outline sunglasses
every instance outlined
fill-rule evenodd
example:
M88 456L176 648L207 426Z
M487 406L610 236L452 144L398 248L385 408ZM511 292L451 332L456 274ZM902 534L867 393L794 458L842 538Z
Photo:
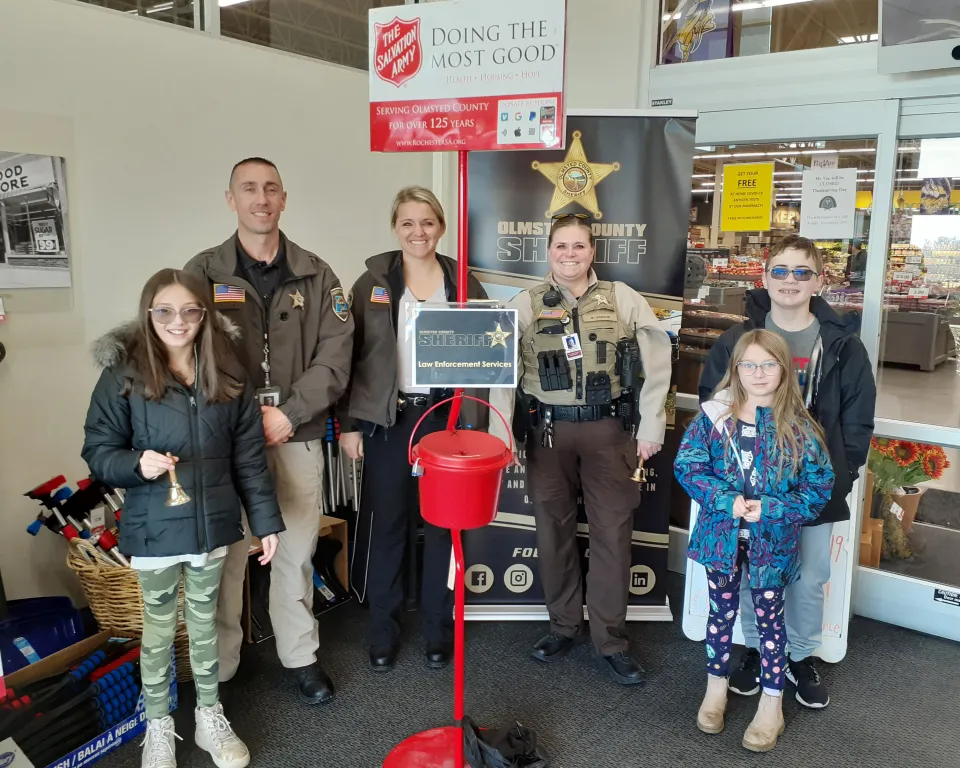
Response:
M590 218L590 215L585 213L567 213L553 216L553 221L557 222L565 220L570 218L574 218L580 220L586 220Z
M804 267L791 269L781 266L770 268L769 273L772 278L781 281L786 279L788 275L792 273L795 279L800 282L804 282L808 281L814 276L820 274L810 269Z
M762 363L756 363L748 361L741 361L736 365L743 374L750 376L755 376L758 370L762 369L765 376L773 375L780 367L779 363L773 360L769 360Z
M186 307L178 311L168 307L156 307L149 310L150 315L157 324L166 326L173 323L178 314L186 324L195 324L201 322L205 315L205 309L201 307Z

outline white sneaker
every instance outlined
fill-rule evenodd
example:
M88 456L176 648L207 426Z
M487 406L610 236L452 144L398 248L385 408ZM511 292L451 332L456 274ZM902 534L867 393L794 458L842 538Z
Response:
M210 754L217 768L246 768L250 761L250 755L246 746L236 735L223 713L222 703L219 703L212 707L205 708L199 707L195 710L196 718L195 742L202 749Z
M175 732L173 718L168 716L161 719L148 719L145 739L142 743L143 750L142 755L141 768L176 768L175 745L175 739L181 739Z

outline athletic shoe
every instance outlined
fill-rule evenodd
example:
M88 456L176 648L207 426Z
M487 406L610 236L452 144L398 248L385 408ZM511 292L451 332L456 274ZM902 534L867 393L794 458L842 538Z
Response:
M760 692L761 687L759 681L761 670L761 661L759 651L748 647L741 656L739 669L734 671L729 678L728 687L731 692L743 696L753 696Z
M822 682L814 657L811 656L799 662L791 660L788 661L786 676L788 680L796 686L796 699L801 705L813 709L824 709L829 703L829 695L826 687Z
M159 719L148 719L145 739L142 743L143 750L142 755L141 768L176 768L175 745L175 740L180 738L175 732L173 719L169 716Z
M223 713L222 704L219 703L212 707L197 707L195 740L197 746L210 754L217 768L246 768L250 761L250 755L246 746L236 735Z

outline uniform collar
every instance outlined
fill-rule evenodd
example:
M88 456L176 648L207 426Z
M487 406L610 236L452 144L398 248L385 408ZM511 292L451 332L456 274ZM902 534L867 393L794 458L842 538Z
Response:
M571 304L576 304L578 297L574 297L570 291L565 287L556 282L552 270L546 276L545 281L561 293L564 300ZM588 286L581 297L587 296L598 282L598 279L595 270L591 267L588 277Z

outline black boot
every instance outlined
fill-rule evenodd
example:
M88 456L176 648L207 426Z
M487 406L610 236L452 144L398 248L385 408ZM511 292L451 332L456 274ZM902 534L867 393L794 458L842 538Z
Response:
M296 683L299 697L304 703L312 705L324 704L332 700L335 695L333 683L317 662L315 664L289 670Z

